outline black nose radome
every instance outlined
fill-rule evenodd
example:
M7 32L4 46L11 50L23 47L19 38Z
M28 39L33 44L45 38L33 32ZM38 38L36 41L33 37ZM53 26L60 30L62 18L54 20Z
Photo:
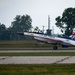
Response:
M24 35L24 32L17 32L17 34L22 35Z

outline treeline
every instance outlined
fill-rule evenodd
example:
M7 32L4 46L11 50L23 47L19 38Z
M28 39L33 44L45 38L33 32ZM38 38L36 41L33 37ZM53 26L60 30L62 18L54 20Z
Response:
M17 34L17 32L29 32L30 31L31 32L33 27L32 26L32 20L30 16L29 15L25 15L21 16L22 15L17 15L14 19L13 23L12 21L11 24L12 25L7 28L6 25L0 23L0 40L32 40L33 38L34 37L30 37L22 35ZM40 27L35 26L37 27L35 27L33 32L38 33L44 34L43 33L43 31L38 28ZM48 29L46 35L48 32L48 35L51 35L50 29L49 31ZM49 34L49 32L50 32L50 33Z
M22 15L17 15L14 19L14 20L15 21L11 22L11 26L8 27L10 28L6 28L6 26L5 25L0 23L0 40L26 40L24 39L28 40L26 39L30 40L28 39L34 39L32 37L24 36L16 34L18 32L26 32L31 31L32 27L32 20L30 16L29 15L25 15L21 16ZM63 35L67 36L65 35L69 36L74 32L75 34L75 8L70 7L70 8L65 9L61 16L59 16L55 18L56 22L55 24L58 28L59 26L59 28L63 34ZM41 33L39 32L43 33L43 31L38 28L38 26L33 30L36 31L38 32L36 33ZM47 29L46 32L47 35L51 35L51 29Z
M23 32L31 30L32 26L32 20L30 16L29 15L25 15L21 16L22 15L17 15L14 19L14 20L15 21L11 22L11 26L8 27L8 28L3 24L0 23L0 40L19 40L32 39L32 37L22 36L23 35L18 35L17 32Z

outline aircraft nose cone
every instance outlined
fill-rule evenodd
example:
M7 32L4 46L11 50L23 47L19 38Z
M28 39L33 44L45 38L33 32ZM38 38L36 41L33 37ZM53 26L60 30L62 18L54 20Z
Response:
M21 35L25 35L24 34L23 32L17 32L17 34Z

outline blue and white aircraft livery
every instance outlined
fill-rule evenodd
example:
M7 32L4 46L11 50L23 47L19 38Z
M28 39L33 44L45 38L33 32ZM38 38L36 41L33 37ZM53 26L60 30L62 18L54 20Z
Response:
M70 45L71 45L75 46L75 34L74 32L71 36L67 37L57 37L51 36L40 34L27 32L22 32L24 33L19 33L17 34L29 36L33 36L35 40L45 43L52 44L54 45L53 48L55 51L58 47L57 48L57 44L61 44L63 48L65 48L69 46Z

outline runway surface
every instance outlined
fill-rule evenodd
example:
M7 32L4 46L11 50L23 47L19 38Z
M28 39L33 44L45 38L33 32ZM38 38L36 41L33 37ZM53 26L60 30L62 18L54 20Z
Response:
M75 50L0 50L0 53L11 53L9 52L13 53L11 52L15 53L16 51L16 53L23 52L75 52Z
M75 64L75 56L4 56L0 57L0 64L55 64L53 63L58 64Z
M75 64L75 56L0 56L0 64L55 64L53 63L58 64ZM15 53L22 52L75 52L75 50L0 50L0 53L14 53L17 52Z

